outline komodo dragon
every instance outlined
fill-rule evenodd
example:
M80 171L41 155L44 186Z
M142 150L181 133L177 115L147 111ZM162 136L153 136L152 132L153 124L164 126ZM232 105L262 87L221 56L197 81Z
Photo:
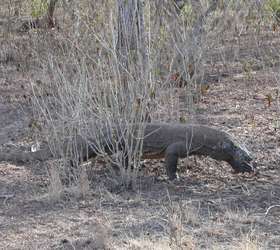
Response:
M167 124L168 123L149 123L145 125L144 135L142 157L146 159L165 158L166 171L170 181L177 177L176 176L178 158L184 158L191 155L201 155L208 156L216 160L228 162L237 173L244 172L253 172L254 168L251 162L252 158L246 148L237 143L234 138L227 133L207 126L199 125ZM34 152L20 152L6 153L0 152L0 161L11 161L16 163L39 160L44 161L55 157L48 147ZM96 156L96 145L92 139L85 140L81 137L76 137L78 151L81 152L81 159L85 161ZM104 146L106 153L113 154L108 147ZM117 140L121 143L122 139L113 137ZM105 139L107 140L112 138L112 137Z

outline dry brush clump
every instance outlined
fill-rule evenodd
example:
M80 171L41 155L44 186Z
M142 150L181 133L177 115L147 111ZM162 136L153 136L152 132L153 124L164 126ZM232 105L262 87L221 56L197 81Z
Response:
M121 151L125 156L118 154L112 161L122 169L124 157L128 160L128 166L135 165L135 169L127 168L126 173L130 172L124 180L127 186L136 173L143 137L143 123L148 119L150 101L155 87L150 74L139 75L134 66L133 58L129 58L128 62L131 66L127 72L120 72L120 62L117 56L115 34L110 34L110 40L98 33L84 22L82 29L87 33L77 36L74 32L71 41L64 37L64 52L62 47L56 54L55 49L46 39L37 45L38 50L44 48L38 56L42 70L49 77L49 81L39 85L35 83L32 86L34 93L34 106L38 116L38 120L42 123L40 127L44 129L43 134L48 142L53 147L53 151L59 153L64 146L60 144L67 138L79 135L85 138L94 138L96 150L101 155L105 155L104 146L108 147L114 152L118 152L118 141L106 141L105 146L103 138L107 138L106 133L113 134L117 125L123 126L122 136L125 140L125 150ZM72 163L79 170L80 158L79 152L74 151L77 146L73 140L70 146ZM137 132L131 124L141 124L137 127ZM110 29L114 31L113 20ZM122 74L127 74L125 82ZM131 138L132 134L138 138ZM132 145L131 140L137 142Z

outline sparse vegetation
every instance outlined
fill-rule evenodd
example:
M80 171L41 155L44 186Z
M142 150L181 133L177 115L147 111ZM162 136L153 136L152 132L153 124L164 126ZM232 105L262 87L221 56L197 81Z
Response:
M251 249L280 249L279 233L279 155L279 89L280 85L279 36L280 2L276 0L205 0L195 1L159 0L151 1L129 0L91 1L1 0L0 16L0 150L5 152L31 150L36 151L48 144L52 151L60 155L60 160L16 166L0 162L0 223L1 247L8 249ZM180 180L167 182L163 163L157 160L141 160L141 152L145 122L199 123L217 127L234 135L253 152L259 175L233 175L223 163L210 159L190 157L179 165ZM76 134L84 138L93 138L98 156L90 162L81 164L81 153L77 149L77 141L72 140L66 145L67 138L75 138ZM104 131L115 134L115 124L122 124L125 144L121 149L116 139L104 143ZM104 145L117 154L107 155ZM135 131L134 123L140 124Z
M279 24L280 20L280 1L278 0L268 0L266 4L266 7L269 12L273 15L273 17L278 24Z
M30 1L31 3L31 13L32 17L35 17L36 18L41 16L47 12L48 6L48 1L44 0L32 0Z

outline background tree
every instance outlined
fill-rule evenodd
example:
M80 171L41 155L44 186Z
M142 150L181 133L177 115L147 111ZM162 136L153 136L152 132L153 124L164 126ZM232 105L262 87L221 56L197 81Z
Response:
M129 1L123 0L117 0L118 8L118 37L116 49L117 49L117 55L119 62L121 78L125 87L130 77L135 77L144 79L146 75L147 71L147 56L145 39L144 14L144 0L133 0Z

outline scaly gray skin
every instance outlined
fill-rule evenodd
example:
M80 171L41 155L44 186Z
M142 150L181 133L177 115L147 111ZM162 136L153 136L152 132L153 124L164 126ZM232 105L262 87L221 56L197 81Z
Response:
M255 168L250 164L252 158L247 150L239 144L227 133L207 126L197 125L165 124L148 124L145 131L146 136L143 143L144 158L151 158L148 156L164 156L165 158L166 172L170 180L176 178L177 164L179 158L184 158L191 155L201 155L208 156L216 160L228 162L237 173L242 172L253 172Z
M254 167L250 164L252 158L246 148L237 143L228 133L207 126L197 125L169 124L162 123L149 123L145 126L143 145L143 150L142 154L144 159L165 158L166 173L171 181L176 177L178 158L185 158L191 155L201 155L208 156L216 160L228 162L237 173L242 172L254 172ZM51 152L49 147L38 151L25 153L24 152L0 153L0 161L5 161L22 162L38 160L43 161L52 158L57 158ZM76 138L80 157L80 161L85 161L96 156L97 149L94 140L90 139L86 140L79 136ZM114 136L108 135L111 133L103 133L106 134L104 141L110 141L113 138L119 141L119 148L123 149L123 140ZM107 146L104 142L104 148L107 154L113 154ZM114 134L119 136L123 129L117 128ZM65 146L65 152L68 147ZM65 142L66 146L69 142Z

